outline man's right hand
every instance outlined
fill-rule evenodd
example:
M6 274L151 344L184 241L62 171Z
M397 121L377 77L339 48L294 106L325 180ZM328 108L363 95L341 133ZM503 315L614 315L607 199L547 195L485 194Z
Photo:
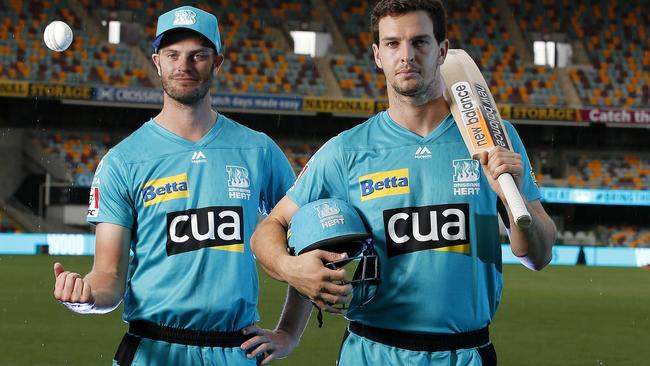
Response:
M345 269L331 270L323 264L346 258L346 254L335 253L322 250L314 250L297 256L283 256L280 263L279 262L284 281L294 287L297 291L306 296L316 305L321 309L333 313L342 313L342 311L333 307L334 304L344 304L350 301L352 294L352 285L348 284L340 284L345 281L346 277Z
M94 306L94 298L92 294L90 283L85 282L83 278L77 273L65 271L63 265L58 262L54 264L54 275L55 279L54 294L55 299L59 301L71 310L77 312L84 312Z

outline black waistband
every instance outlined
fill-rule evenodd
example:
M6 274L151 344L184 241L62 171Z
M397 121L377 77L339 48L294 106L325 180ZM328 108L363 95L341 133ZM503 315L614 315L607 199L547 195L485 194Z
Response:
M253 334L247 335L243 335L240 331L232 332L217 332L207 331L189 330L158 325L147 321L130 321L128 332L136 336L173 343L196 346L207 347L238 347L244 342L254 336Z
M364 325L357 322L350 322L349 329L352 333L376 342L395 347L415 351L434 352L475 348L483 346L489 343L489 332L487 326L481 329L464 333L421 333L409 332L379 328Z

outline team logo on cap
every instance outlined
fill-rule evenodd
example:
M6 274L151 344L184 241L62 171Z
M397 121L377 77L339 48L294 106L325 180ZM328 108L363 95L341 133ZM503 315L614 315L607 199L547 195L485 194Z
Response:
M325 203L313 206L315 210L316 210L321 223L322 228L330 227L336 225L344 223L344 216L340 214L340 208L333 202Z
M186 10L181 10L174 12L175 18L173 22L173 25L192 25L196 23L196 13L190 10L184 9Z

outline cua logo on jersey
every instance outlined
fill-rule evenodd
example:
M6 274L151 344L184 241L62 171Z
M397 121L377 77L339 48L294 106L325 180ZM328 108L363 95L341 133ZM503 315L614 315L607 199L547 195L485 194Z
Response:
M454 195L466 196L469 195L478 195L480 191L480 164L478 160L472 159L458 159L452 161L454 170L453 181L453 189Z
M397 170L378 172L365 175L359 178L360 191L361 195L361 201L365 201L381 197L405 194L410 193L408 168L405 168Z
M189 196L187 177L187 173L183 173L178 175L153 180L145 183L142 191L142 197L145 207L162 202L174 199L190 197Z
M221 249L239 252L243 252L243 210L241 206L213 206L209 207L167 213L167 239L166 248L168 256L197 250L203 248L210 248Z
M342 224L344 223L344 216L340 214L340 208L333 202L329 203L325 203L314 206L314 208L317 212L322 228L333 227L331 226Z
M251 195L250 184L249 171L244 167L231 165L227 165L226 169L228 176L228 186L229 198L249 200Z
M451 251L463 253L469 253L469 204L458 204L436 205L417 207L409 207L385 210L383 214L388 257L430 249Z

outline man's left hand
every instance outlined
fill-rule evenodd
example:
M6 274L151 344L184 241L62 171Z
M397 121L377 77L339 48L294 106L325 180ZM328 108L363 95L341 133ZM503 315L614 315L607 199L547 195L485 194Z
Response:
M487 150L482 152L479 160L490 185L492 189L501 199L505 204L506 202L500 186L497 179L502 173L510 173L519 189L521 183L523 172L523 167L521 155L515 152L507 150L502 147L497 147L490 150L488 154Z
M243 334L256 334L252 338L243 343L240 347L245 351L248 358L255 358L262 354L264 355L258 365L266 365L277 359L281 359L287 357L289 353L293 350L297 343L287 331L280 329L269 330L261 328L255 325L251 325L242 330Z

